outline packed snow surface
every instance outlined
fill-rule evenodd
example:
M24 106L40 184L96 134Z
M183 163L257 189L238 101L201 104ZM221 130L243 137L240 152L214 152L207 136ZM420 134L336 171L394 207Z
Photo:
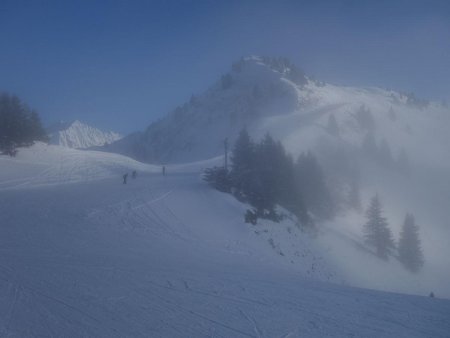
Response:
M219 158L187 165L167 166L167 176L162 176L161 167L141 164L124 156L38 144L28 149L20 149L17 158L0 157L0 337L321 337L448 337L450 330L450 300L361 289L342 285L345 278L334 265L329 263L322 249L310 235L301 231L289 219L280 224L267 222L252 226L244 223L242 215L247 207L229 196L215 191L202 182L199 173L204 168L220 162ZM136 180L129 175L127 184L122 184L122 174L137 170Z

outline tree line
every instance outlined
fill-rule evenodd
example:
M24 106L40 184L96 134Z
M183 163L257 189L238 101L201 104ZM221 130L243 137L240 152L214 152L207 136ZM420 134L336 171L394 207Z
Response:
M281 142L274 140L268 133L258 142L253 141L247 130L243 129L238 136L231 153L231 164L229 169L225 166L209 168L204 171L204 180L219 191L230 193L239 200L248 204L252 207L246 211L245 222L256 224L258 219L268 219L278 222L284 217L277 207L279 206L296 216L302 225L313 226L315 221L330 219L336 214L337 202L332 198L325 174L315 155L311 152L302 153L295 161L291 155L286 152ZM398 243L395 242L387 220L383 215L380 199L377 194L371 199L370 204L366 211L367 222L363 225L364 239L366 244L373 249L379 258L386 260L391 256L395 256L409 271L416 272L423 266L424 260L419 238L418 227L412 214L406 215Z
M326 182L323 170L312 152L303 153L294 161L292 156L286 152L281 142L274 140L270 134L266 134L259 143L252 140L247 130L243 129L240 133L232 149L230 170L224 167L209 168L205 170L204 178L207 182L218 190L232 194L239 200L250 204L253 209L246 211L246 222L256 223L258 218L264 218L278 221L283 217L276 209L277 204L295 215L302 224L311 224L316 219L324 219L332 217L334 206Z
M34 141L47 141L48 137L41 123L39 115L35 110L31 109L16 96L6 93L0 93L0 151L6 154L13 156L16 154L16 147L27 146L32 145Z

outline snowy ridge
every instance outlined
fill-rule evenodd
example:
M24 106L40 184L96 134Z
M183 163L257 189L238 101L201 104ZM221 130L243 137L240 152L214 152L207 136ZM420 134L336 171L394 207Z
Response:
M62 122L59 124L50 128L49 127L50 143L56 145L60 145L71 148L79 148L77 149L87 148L109 144L122 138L122 136L114 132L110 131L105 132L93 127L87 125L77 120L73 121L75 122L67 123Z
M205 159L221 154L225 137L232 143L241 129L246 126L254 137L260 137L269 131L276 139L281 140L291 153L295 155L303 151L316 148L324 142L340 143L348 147L361 147L369 134L377 144L385 142L394 157L405 151L413 160L426 161L435 161L450 155L447 145L449 138L445 127L450 118L449 109L440 104L417 99L413 95L377 88L361 88L337 86L312 80L297 71L292 76L293 65L284 60L270 59L252 56L233 64L232 70L201 94L192 96L191 100L178 107L164 118L151 124L144 133L134 134L109 146L106 150L119 152L148 163L174 163ZM334 130L330 129L330 118L336 121ZM433 146L433 152L428 151Z
M61 146L52 145L48 145L38 142L30 148L22 148L16 157L11 159L0 157L0 162L2 166L2 172L0 186L0 190L7 189L27 188L31 187L85 182L114 177L120 178L122 175L133 170L137 170L145 172L159 171L160 169L154 166L144 164L120 155L102 152L77 150Z

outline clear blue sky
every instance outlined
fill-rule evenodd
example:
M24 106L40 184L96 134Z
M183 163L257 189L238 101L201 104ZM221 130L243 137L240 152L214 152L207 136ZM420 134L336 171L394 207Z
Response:
M149 124L189 98L192 93L200 93L230 67L232 61L246 55L285 56L316 78L337 84L379 86L414 92L422 98L450 100L450 1L282 1L200 1L63 1L41 1L0 0L0 90L17 94L39 112L46 124L60 120L80 119L95 126L125 133L143 129Z

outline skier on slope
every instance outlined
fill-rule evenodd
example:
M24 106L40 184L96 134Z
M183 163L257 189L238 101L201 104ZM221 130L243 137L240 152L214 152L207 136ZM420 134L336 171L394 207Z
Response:
M123 176L123 184L127 184L127 181L128 173L125 173Z
M135 169L132 173L132 177L134 180L137 176L137 173Z

